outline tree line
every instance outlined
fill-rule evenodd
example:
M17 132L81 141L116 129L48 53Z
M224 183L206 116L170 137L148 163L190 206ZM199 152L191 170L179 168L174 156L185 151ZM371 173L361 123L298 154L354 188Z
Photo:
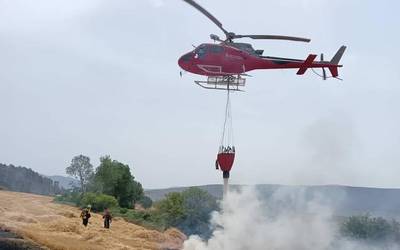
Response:
M62 193L64 190L60 187L58 182L54 181L54 183L51 179L41 175L31 169L24 167L18 167L11 165L0 164L0 189L4 189L12 191L32 193L36 194L45 195L53 195Z
M400 223L394 219L390 220L380 217L373 217L368 214L364 214L366 215L351 216L345 219L340 225L340 229L341 235L347 238L360 241L364 241L370 243L384 245L388 243L393 244L400 245Z

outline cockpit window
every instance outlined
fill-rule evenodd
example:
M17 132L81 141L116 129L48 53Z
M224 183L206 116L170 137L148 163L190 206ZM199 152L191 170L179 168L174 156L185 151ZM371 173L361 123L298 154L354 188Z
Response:
M255 50L253 48L250 44L244 43L233 43L232 46L233 46L240 49L245 51L249 53L250 54L256 54Z
M182 60L186 62L190 61L192 56L192 53L189 53L185 54L183 57L182 55Z
M204 57L205 56L207 52L207 48L205 46L201 46L196 50L196 54L197 58L201 58L200 59Z
M254 51L251 47L247 47L243 48L246 49L244 50L251 54L255 52Z
M211 53L222 53L224 50L222 46L212 45L210 45L209 48Z

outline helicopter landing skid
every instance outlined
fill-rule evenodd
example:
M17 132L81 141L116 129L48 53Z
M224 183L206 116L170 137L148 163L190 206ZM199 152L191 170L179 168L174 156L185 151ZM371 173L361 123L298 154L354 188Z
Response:
M206 89L219 90L240 91L245 91L240 88L245 86L246 79L239 76L238 77L234 76L230 75L232 76L209 76L206 81L194 81L195 83L201 87Z

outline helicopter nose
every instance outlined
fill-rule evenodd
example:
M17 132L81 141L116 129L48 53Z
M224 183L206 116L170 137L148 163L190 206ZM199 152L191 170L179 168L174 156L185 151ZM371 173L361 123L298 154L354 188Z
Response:
M179 58L178 63L181 68L187 71L190 67L191 61L191 53L188 53Z
M178 61L179 66L183 69L184 69L184 62L182 57L180 57Z

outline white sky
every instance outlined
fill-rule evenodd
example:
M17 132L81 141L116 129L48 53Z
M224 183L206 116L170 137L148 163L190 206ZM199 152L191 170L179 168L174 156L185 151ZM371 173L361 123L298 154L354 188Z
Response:
M179 0L121 0L115 1L93 0L77 1L55 0L0 0L0 162L26 166L46 175L63 174L73 156L80 154L88 155L96 167L100 156L108 154L115 159L130 165L135 176L147 188L220 183L222 174L215 171L214 164L222 127L225 93L201 90L192 81L203 77L186 74L180 79L177 59L196 45L209 41L209 33L222 34L216 26L190 6ZM305 58L310 53L324 53L328 60L342 44L347 45L348 49L342 61L345 66L340 72L345 81L322 81L310 72L298 77L295 70L257 71L251 73L254 77L248 79L246 92L233 95L232 101L237 158L231 175L233 183L336 184L387 187L400 187L400 62L399 2L392 0L383 1L337 0L227 1L197 0L200 4L216 16L228 30L240 33L293 35L313 38L310 44L273 41L253 41L254 48L265 49L265 55Z

